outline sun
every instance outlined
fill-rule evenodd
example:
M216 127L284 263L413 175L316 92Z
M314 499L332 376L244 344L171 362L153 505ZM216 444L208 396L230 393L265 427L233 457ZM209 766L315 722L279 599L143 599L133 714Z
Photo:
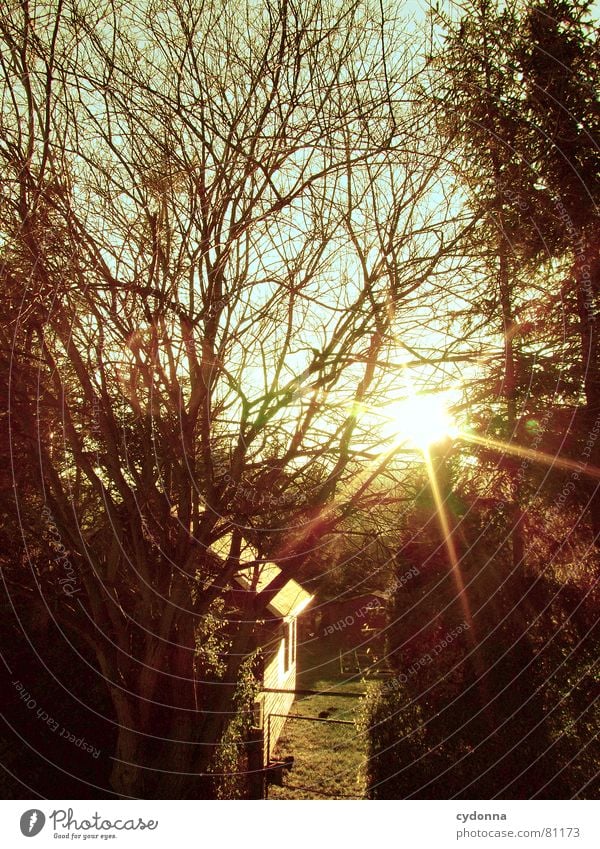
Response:
M404 400L390 404L384 411L386 421L384 427L387 436L395 440L397 444L408 443L417 448L424 451L436 443L455 436L457 431L456 425L453 418L448 409L447 401L443 394L414 394Z

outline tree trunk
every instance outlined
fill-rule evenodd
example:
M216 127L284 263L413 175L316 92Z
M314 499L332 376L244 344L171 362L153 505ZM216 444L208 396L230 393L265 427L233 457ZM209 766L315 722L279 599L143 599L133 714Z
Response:
M162 640L149 642L141 662L132 662L120 669L120 675L130 693L113 688L112 697L119 726L115 758L111 779L112 788L121 795L143 798L195 798L199 793L196 760L196 730L199 724L194 677L194 636L193 621L187 611L182 611L172 619L163 619Z
M200 692L202 707L197 709L193 692L193 653L179 644L168 659L162 652L162 661L176 677L166 678L156 667L150 674L147 665L138 680L140 697L126 696L120 691L112 691L119 727L114 765L111 776L111 784L115 792L125 797L146 798L212 798L214 788L212 773L216 754L224 733L234 717L236 688L242 666L252 645L253 621L249 610L246 622L241 623L232 644L223 680L205 684ZM178 622L178 633L183 636L186 631ZM159 662L155 655L154 664Z
M110 778L110 783L114 791L123 797L146 798L145 787L145 771L139 767L140 759L144 744L145 738L137 732L127 727L118 717L119 727L115 756Z

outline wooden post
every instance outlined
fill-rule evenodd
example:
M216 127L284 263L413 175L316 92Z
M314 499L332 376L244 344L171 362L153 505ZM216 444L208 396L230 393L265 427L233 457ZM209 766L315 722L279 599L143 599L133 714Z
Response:
M249 774L248 778L249 794L249 799L265 799L265 782L266 778L264 758L264 734L262 728L253 727L250 731L247 746L247 754Z

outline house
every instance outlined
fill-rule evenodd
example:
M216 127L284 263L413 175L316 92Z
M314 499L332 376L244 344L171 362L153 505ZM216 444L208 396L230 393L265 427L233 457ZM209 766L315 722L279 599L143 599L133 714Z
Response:
M255 641L256 647L261 649L260 677L261 691L255 703L254 725L262 734L263 766L268 764L295 697L298 630L298 618L314 598L296 581L287 577L275 563L261 560L251 546L245 544L240 555L240 561L245 565L234 575L231 600L238 609L251 610L256 618ZM219 553L224 554L223 543Z
M255 593L255 605L259 626L257 640L262 650L262 690L255 704L255 725L263 730L265 764L269 761L295 697L298 630L298 618L314 598L294 580L287 578L276 564L259 562L241 569L233 579L243 591Z

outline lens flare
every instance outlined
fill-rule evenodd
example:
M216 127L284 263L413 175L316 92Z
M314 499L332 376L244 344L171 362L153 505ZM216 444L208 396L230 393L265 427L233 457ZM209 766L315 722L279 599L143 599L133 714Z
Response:
M455 422L448 410L447 402L443 394L416 394L399 402L390 405L385 412L386 421L384 428L387 437L394 439L397 444L406 442L423 451L438 442L455 435L457 431Z

